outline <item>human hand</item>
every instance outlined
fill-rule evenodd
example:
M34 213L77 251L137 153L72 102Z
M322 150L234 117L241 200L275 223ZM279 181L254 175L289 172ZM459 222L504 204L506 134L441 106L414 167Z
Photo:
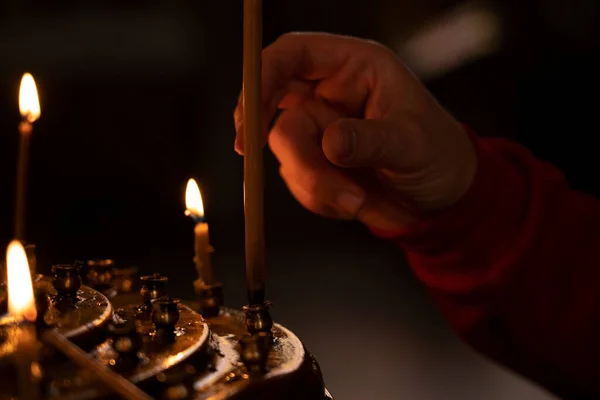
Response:
M264 136L281 165L280 172L290 191L305 208L324 216L345 219L357 219L370 227L382 230L396 230L404 227L421 215L446 208L457 202L470 186L476 170L477 162L473 145L460 124L442 108L412 73L408 71L392 52L379 44L354 38L314 33L285 34L262 52L262 61ZM234 114L236 133L235 150L243 154L243 107L241 96ZM271 130L267 129L278 108L283 110Z

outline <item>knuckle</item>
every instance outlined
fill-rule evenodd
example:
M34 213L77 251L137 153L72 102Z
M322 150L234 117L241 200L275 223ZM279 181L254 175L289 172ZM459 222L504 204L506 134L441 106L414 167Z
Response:
M282 125L281 120L274 124L274 125L269 133L267 140L268 144L275 156L279 159L283 152L285 148L289 147L289 139L286 133L287 132Z
M276 42L280 42L289 40L293 39L297 37L299 32L286 32L282 34L276 39Z

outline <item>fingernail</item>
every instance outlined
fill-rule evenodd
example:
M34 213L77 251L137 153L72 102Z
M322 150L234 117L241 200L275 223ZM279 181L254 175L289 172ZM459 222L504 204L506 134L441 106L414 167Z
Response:
M348 140L347 136L345 132L341 130L336 130L333 134L332 140L332 144L337 154L345 159L350 152L350 144Z
M351 160L355 151L355 135L353 131L343 129L335 130L332 139L332 143L334 150L338 156L340 160L348 161Z
M337 204L345 211L351 215L356 215L362 206L364 200L362 196L351 191L345 190L340 193L337 197Z

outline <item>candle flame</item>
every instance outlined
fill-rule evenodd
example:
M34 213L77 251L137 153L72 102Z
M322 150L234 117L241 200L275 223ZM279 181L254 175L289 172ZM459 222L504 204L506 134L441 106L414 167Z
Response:
M187 184L185 196L186 208L186 215L198 218L204 218L204 212L203 203L200 191L198 185L194 179L190 179Z
M34 298L32 281L27 256L24 248L19 241L13 240L8 246L6 255L7 273L8 299L8 311L15 316L24 318L29 321L35 321L37 314Z
M21 116L29 122L32 123L38 119L41 113L38 94L35 82L33 76L29 73L25 73L22 78L20 87L19 98L19 104Z

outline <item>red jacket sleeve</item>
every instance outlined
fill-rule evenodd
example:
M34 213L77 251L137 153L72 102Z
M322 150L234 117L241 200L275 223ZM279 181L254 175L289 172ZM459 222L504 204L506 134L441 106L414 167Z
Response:
M571 190L562 174L552 165L537 160L523 147L502 139L474 139L478 155L478 171L471 188L458 204L438 215L432 216L405 231L386 236L399 244L405 251L409 262L417 275L427 286L441 309L459 335L472 347L542 385L559 396L571 399L600 398L600 203L591 196Z

